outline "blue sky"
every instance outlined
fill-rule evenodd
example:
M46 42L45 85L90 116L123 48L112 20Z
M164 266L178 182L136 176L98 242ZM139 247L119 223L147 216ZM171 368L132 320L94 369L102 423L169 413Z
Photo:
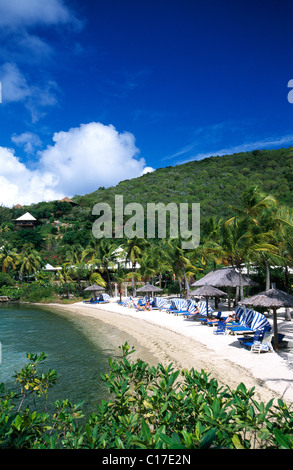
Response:
M264 1L130 0L47 0L43 2L36 0L0 0L0 79L2 86L2 101L0 108L0 203L9 206L18 203L26 204L92 192L99 187L116 185L120 180L139 176L146 171L208 157L257 149L293 146L293 104L288 101L288 83L293 77L293 52L291 37L293 14L293 1Z

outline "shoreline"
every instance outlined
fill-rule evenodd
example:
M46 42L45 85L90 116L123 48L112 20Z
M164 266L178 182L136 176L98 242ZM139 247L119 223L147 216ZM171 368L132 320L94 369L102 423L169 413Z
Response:
M259 354L252 353L240 345L235 335L214 335L211 327L192 320L186 320L179 316L156 310L150 311L138 311L134 308L128 308L117 304L116 299L104 304L87 304L80 302L69 304L37 304L41 306L75 312L84 316L93 317L112 326L118 330L128 334L137 341L137 344L128 343L137 350L140 346L151 354L148 358L140 357L140 359L152 363L152 359L165 365L172 363L174 367L181 370L193 368L200 371L202 369L214 378L223 386L227 385L234 390L242 381L248 389L255 387L255 398L266 403L271 399L281 398L288 403L293 403L293 367L281 354L268 352ZM285 322L289 335L293 334L293 322ZM280 318L279 322L284 323Z

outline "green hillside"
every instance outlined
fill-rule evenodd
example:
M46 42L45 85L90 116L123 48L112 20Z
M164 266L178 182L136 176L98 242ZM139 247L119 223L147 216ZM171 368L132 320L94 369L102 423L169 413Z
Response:
M41 246L44 239L60 236L66 244L72 245L79 243L85 246L89 240L92 224L96 217L92 215L92 207L99 202L106 202L114 207L115 195L122 195L124 205L133 202L139 202L144 206L149 202L166 204L170 202L178 203L201 203L201 223L211 215L218 219L230 217L233 213L229 205L237 206L240 202L240 195L248 188L256 185L265 193L274 195L280 204L293 207L293 147L285 149L271 150L258 150L230 155L212 157L199 161L195 161L171 167L161 168L137 178L122 181L116 186L108 188L100 188L93 192L82 196L77 195L72 198L77 205L57 201L41 202L18 209L10 209L0 206L0 222L1 236L10 241L17 247L22 246L24 238L28 237L28 242L32 242L36 246ZM13 229L12 220L22 215L25 211L29 211L38 221L38 226L34 234L20 233L6 233L6 227Z
M199 202L201 206L201 217L205 218L209 216L225 217L230 215L229 204L237 204L241 193L250 186L257 185L266 193L274 195L281 204L293 206L293 147L285 149L271 150L257 150L250 152L208 158L200 161L194 161L172 167L161 168L140 177L120 182L117 186L105 189L101 188L90 194L83 196L75 196L74 200L85 209L92 208L95 203L102 202L113 204L115 195L123 195L125 204L131 202L138 202L144 205L149 202L177 203L184 202Z

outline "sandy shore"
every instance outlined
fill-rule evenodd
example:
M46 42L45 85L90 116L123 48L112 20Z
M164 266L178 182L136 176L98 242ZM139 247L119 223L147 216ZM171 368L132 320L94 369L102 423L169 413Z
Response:
M276 354L271 352L256 354L242 347L234 335L214 335L212 327L158 310L144 312L118 305L116 301L104 304L95 304L77 303L68 305L60 304L50 304L50 307L65 309L69 313L77 313L86 317L94 317L128 334L138 342L134 346L140 345L150 352L152 358L165 365L172 362L176 368L184 369L193 367L198 370L203 369L217 379L220 384L235 388L241 381L249 388L255 387L257 399L266 402L273 398L281 398L289 403L293 401L293 351L280 351ZM278 322L279 332L284 333L286 339L293 340L293 322L284 321L284 317L281 313ZM149 358L141 357L149 362ZM128 342L132 345L132 341Z

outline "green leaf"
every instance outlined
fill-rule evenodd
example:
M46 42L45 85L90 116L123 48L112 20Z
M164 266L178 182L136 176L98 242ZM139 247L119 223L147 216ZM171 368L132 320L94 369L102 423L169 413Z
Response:
M142 419L141 426L142 435L145 441L150 441L151 439L151 433L150 429L148 425L144 419Z
M235 448L238 449L244 449L243 445L242 445L238 436L237 435L233 435L232 440L232 442Z
M17 430L20 431L22 423L22 417L21 419L20 415L17 415L15 419L14 424Z
M293 447L293 441L292 441L278 429L274 429L274 434L277 441L283 449L292 449Z
M217 430L214 428L212 428L204 435L199 444L199 448L209 448L212 443L214 440L215 439Z

